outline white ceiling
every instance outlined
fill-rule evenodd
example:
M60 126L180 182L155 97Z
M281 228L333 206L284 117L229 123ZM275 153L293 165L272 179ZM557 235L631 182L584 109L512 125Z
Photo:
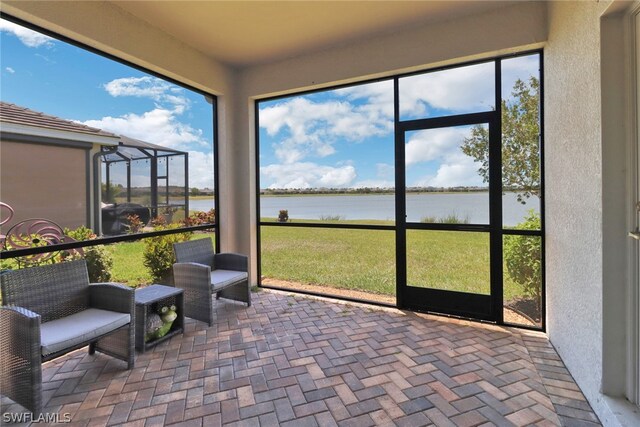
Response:
M126 1L114 0L113 4L120 8L205 54L231 66L241 67L277 61L302 54L330 48L342 44L423 24L448 20L506 6L511 2L498 1L299 1Z

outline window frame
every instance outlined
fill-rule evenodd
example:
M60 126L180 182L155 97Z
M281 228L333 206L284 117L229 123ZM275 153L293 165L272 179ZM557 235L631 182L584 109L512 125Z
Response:
M446 125L455 124L457 117L484 116L490 112L478 112L451 116L404 120L400 120L399 105L399 82L402 78L483 63L496 63L496 84L495 88L497 106L495 111L498 117L500 137L502 142L502 115L501 111L502 93L501 81L502 73L501 64L502 60L538 54L540 91L539 95L540 159L540 210L541 226L539 230L522 230L506 228L502 222L502 206L499 213L500 218L499 227L495 234L500 237L501 244L504 235L540 236L541 242L542 281L541 286L541 315L540 326L531 326L505 322L503 317L504 301L503 297L504 279L502 269L495 274L500 278L500 289L494 296L500 303L496 309L500 311L495 324L546 332L546 287L545 266L546 262L545 247L546 226L545 215L544 122L544 51L540 48L493 56L481 59L425 68L415 71L343 84L325 86L314 89L288 93L271 97L257 98L254 102L255 167L256 173L255 179L257 267L257 285L261 287L292 292L292 289L262 284L262 260L261 227L296 227L373 230L393 230L398 237L408 228L435 230L445 230L474 231L474 226L465 225L426 224L409 227L397 219L404 214L404 206L399 206L397 195L398 191L406 191L406 184L403 177L399 177L398 162L404 161L404 156L399 160L398 151L395 152L396 178L394 192L396 196L396 220L394 225L339 224L333 223L286 223L261 221L260 202L260 126L259 114L261 103L350 87L383 81L392 81L394 85L394 133L397 137L399 128L410 128L414 123L433 122L441 122ZM396 284L396 304L387 304L374 301L295 289L298 293L397 308L403 308L400 291L400 280ZM402 270L405 262L398 248L396 254L396 271ZM488 230L496 227L495 220L492 225L482 226ZM403 243L396 238L396 249ZM395 150L401 145L396 139ZM500 263L504 259L501 250Z
M211 114L213 138L212 142L213 158L213 172L214 194L216 218L215 223L164 230L95 238L96 239L13 250L0 250L0 259L9 259L38 254L123 242L133 241L165 235L177 234L192 231L209 230L213 229L216 253L220 251L219 231L220 217L219 179L218 142L219 127L218 122L218 99L216 95L202 90L180 81L151 70L68 37L33 24L29 22L0 11L0 18L45 35L110 60L132 68L196 93L202 95L211 106L212 110Z

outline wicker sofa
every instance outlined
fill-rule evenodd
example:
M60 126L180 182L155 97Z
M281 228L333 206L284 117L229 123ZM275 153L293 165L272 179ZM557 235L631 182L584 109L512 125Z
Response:
M213 325L213 303L211 294L216 293L216 299L223 298L244 302L249 306L251 305L251 295L248 278L248 260L246 256L232 253L214 254L211 239L206 238L177 243L173 245L177 263L173 265L174 285L184 290L184 310L186 316Z
M128 370L134 367L134 320L135 306L133 289L114 283L90 284L85 260L74 261L4 272L0 277L0 284L3 305L0 309L0 392L36 414L40 414L42 409L42 363L89 344L89 354L93 354L96 350L127 362Z

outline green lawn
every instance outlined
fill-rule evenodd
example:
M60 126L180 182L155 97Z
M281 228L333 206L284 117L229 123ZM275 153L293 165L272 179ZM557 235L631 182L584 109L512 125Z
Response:
M337 229L261 226L262 273L264 277L395 296L396 271L395 236L394 231ZM484 233L410 230L407 234L407 282L413 286L486 294L490 293L489 262L489 235ZM524 294L522 288L511 281L505 271L504 299L508 300ZM340 221L347 224L353 221ZM311 220L304 222L319 222Z
M133 242L123 242L107 246L108 251L111 253L113 259L112 276L112 281L122 283L135 287L142 284L147 284L151 283L151 277L143 262L144 243L141 241L135 241Z
M396 271L395 246L395 232L384 230L365 230L261 226L262 276L270 278L395 296ZM410 230L407 235L408 251L408 283L416 286L489 294L489 236L485 233ZM144 242L127 242L107 246L114 259L113 280L135 286L152 282L150 276L143 264ZM505 301L523 295L523 290L505 275ZM212 233L202 234L198 233L193 238L213 237Z
M125 242L109 245L107 248L111 254L113 259L112 276L112 281L121 283L125 283L130 286L136 287L143 284L149 284L152 282L150 273L143 263L144 241L135 241L133 242ZM193 239L210 237L214 239L213 233L195 233Z
M391 231L382 231L262 226L261 231L262 263L262 275L266 277L366 291L381 294L395 295L395 233Z

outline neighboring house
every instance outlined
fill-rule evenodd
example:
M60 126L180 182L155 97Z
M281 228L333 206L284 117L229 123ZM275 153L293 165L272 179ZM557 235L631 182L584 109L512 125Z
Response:
M0 102L0 201L10 206L14 213L10 221L2 225L1 234L7 234L12 226L24 220L38 218L50 220L63 228L74 228L85 226L100 234L119 234L126 231L126 215L137 214L145 224L152 216L163 214L163 208L181 209L182 215L188 211L187 181L188 169L187 153L170 149L143 141L111 133L5 102ZM131 165L141 161L149 163L137 173L148 176L145 183L132 190L145 193L144 202L132 196ZM101 202L110 193L102 194L100 182L105 182L107 188L116 181L124 187L122 196L116 200L117 204ZM157 163L177 155L181 160L178 171L169 170L166 165L162 173L158 173ZM112 164L123 164L121 177L112 177L108 172ZM170 174L179 176L170 182L178 189L178 196L169 193Z
M2 226L2 234L6 234L13 225L24 220L34 218L44 218L52 221L63 227L76 228L83 225L93 228L93 155L100 152L103 146L118 146L120 137L111 133L5 102L0 102L0 201L11 206L15 213L12 220Z

